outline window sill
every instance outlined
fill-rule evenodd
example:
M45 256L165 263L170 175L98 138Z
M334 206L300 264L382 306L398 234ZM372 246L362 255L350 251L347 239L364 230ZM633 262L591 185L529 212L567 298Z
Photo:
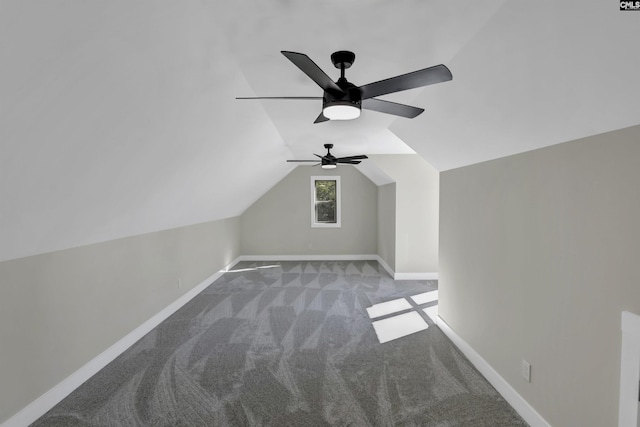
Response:
M341 224L339 223L312 223L311 226L313 228L341 228Z

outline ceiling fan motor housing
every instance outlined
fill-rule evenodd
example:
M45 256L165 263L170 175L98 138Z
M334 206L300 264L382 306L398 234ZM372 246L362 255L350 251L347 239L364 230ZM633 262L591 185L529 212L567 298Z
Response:
M361 105L361 99L360 92L356 86L345 79L345 69L349 69L355 60L355 53L348 51L336 51L331 56L331 60L335 67L341 69L341 76L335 83L342 91L326 89L323 96L323 114L328 118L334 120L343 120L356 118L360 115Z
M337 158L333 155L330 153L330 149L333 148L333 144L324 144L324 146L327 150L327 154L321 158L321 163L323 167L328 166L333 166L337 164Z
M323 97L323 110L327 116L327 108L344 109L343 111L350 111L357 112L358 116L361 109L361 99L360 92L356 86L348 81L342 76L336 83L342 90L342 92L333 91L329 90L325 90Z

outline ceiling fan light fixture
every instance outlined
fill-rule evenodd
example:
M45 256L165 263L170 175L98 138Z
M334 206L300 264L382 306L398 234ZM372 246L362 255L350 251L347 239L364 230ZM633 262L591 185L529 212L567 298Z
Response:
M323 164L321 167L321 168L326 169L334 169L338 166L335 164Z
M361 110L359 105L355 103L347 101L332 101L324 104L323 109L323 114L327 119L334 120L350 120L358 118L360 115Z

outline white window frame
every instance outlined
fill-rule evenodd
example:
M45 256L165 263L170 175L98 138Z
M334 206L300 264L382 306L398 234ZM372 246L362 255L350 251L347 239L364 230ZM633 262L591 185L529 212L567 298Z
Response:
M340 176L311 176L310 184L311 194L310 201L311 199L311 228L341 228L341 185ZM336 222L332 223L316 222L315 211L316 198L315 189L316 188L315 184L318 180L322 181L329 180L336 180Z

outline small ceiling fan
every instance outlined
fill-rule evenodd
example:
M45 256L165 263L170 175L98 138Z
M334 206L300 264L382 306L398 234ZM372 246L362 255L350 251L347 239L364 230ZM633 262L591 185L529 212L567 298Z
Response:
M452 80L452 75L449 69L442 64L360 86L356 86L345 79L345 70L351 67L355 59L355 53L348 51L337 51L330 56L335 67L340 69L342 76L335 82L306 55L301 53L286 51L280 52L324 90L323 97L313 97L307 96L295 97L239 97L235 99L277 99L300 100L323 100L323 110L313 123L318 123L333 120L348 120L360 117L361 108L408 118L413 118L422 113L424 109L379 99L375 97L392 93Z
M333 148L333 144L324 144L324 146L327 150L327 154L323 156L313 153L320 159L320 163L315 164L314 166L320 165L324 169L332 169L337 167L337 164L351 164L355 165L361 163L361 159L368 159L367 155L361 155L342 157L337 158L330 153L330 149ZM319 160L287 160L287 162L316 162Z

